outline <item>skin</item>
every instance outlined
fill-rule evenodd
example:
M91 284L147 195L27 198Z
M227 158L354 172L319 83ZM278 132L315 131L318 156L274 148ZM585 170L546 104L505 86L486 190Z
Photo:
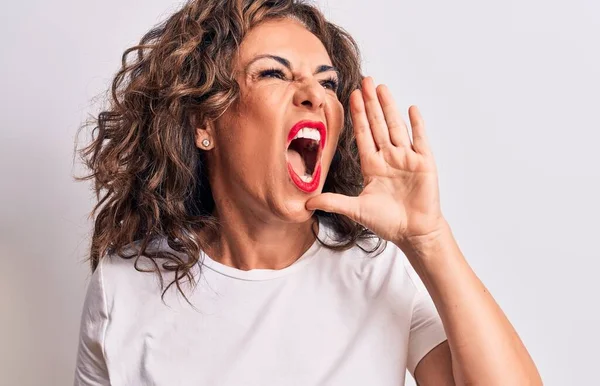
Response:
M197 129L197 146L208 151L211 188L216 202L216 214L223 224L221 235L210 243L214 247L206 252L213 258L225 264L242 269L264 268L279 269L290 265L306 251L315 240L311 231L313 211L305 208L306 198L320 194L343 123L343 107L327 82L328 78L337 76L336 71L327 71L314 75L319 66L332 64L328 54L320 40L296 21L267 21L249 32L243 40L235 65L236 78L240 86L240 99L218 119L206 127ZM322 157L322 176L319 188L310 194L300 191L292 182L288 174L286 159L288 133L293 125L303 119L321 121L327 126L327 138ZM270 58L254 59L268 53L290 61L293 72L276 60ZM261 77L259 73L270 68L282 70L282 76ZM206 137L212 142L208 149L200 144Z
M322 120L328 127L327 142L322 161L323 175L327 173L343 121L343 110L333 91L325 89L322 82L331 73L313 74L320 65L332 63L320 41L295 20L281 20L264 23L252 30L243 41L236 63L241 90L240 102L211 125L197 130L197 145L209 152L210 179L217 205L216 214L223 223L223 229L207 253L216 260L239 269L265 268L278 269L292 264L315 241L311 231L313 210L318 209L343 214L369 228L379 236L395 244L403 251L430 293L442 320L448 340L430 351L416 366L415 379L419 385L541 385L542 381L534 363L516 332L498 305L466 261L441 210L436 166L425 131L424 122L416 105L408 108L413 141L388 89L384 84L376 87L371 77L363 79L362 90L355 90L350 99L350 109L366 186L358 198L329 193L320 194L322 183L316 192L309 194L297 190L287 174L285 159L285 139L290 127L300 119ZM256 78L245 66L254 57L265 53L283 56L291 62L293 72L287 71L285 79ZM261 59L252 66L286 68L271 59ZM207 149L200 144L207 137L212 145Z

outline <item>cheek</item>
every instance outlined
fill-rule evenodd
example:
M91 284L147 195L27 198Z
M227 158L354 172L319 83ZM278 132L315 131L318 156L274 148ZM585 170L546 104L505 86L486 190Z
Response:
M330 108L328 112L328 124L330 131L330 135L331 143L332 147L337 147L333 144L336 144L339 137L343 128L344 120L344 110L342 104L336 99L334 103L331 103Z
M236 169L237 173L246 177L265 173L264 168L270 168L273 163L273 158L284 153L281 149L278 133L279 125L278 113L275 109L275 99L259 90L253 90L242 95L238 103L221 117L219 131L219 138L222 145L222 156L232 169ZM251 180L257 180L253 176Z

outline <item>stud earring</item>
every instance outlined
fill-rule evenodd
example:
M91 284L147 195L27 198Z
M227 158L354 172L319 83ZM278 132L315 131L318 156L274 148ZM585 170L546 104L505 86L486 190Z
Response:
M210 141L209 139L205 139L202 141L202 145L205 147L208 147L210 145Z

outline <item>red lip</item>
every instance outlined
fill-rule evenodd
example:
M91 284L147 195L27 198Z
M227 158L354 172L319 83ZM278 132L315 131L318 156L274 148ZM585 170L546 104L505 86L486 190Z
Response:
M307 127L316 129L319 131L321 138L319 146L320 150L324 148L327 136L326 128L324 124L318 121L302 120L295 124L290 130L286 146L286 150L288 148L291 142L296 135L300 129Z
M289 148L291 142L301 128L313 128L319 131L320 135L320 140L316 166L312 174L313 178L310 182L304 182L295 172L292 166L289 162L287 163L288 173L296 186L301 190L308 193L314 192L319 187L321 172L321 159L322 151L325 145L327 136L326 128L323 123L318 121L302 120L295 124L290 130L286 146L286 149Z
M317 164L316 168L313 174L313 178L311 182L305 182L300 179L295 172L292 167L290 163L288 163L288 172L296 186L302 190L306 192L310 193L314 191L318 188L320 182L321 168L321 164Z

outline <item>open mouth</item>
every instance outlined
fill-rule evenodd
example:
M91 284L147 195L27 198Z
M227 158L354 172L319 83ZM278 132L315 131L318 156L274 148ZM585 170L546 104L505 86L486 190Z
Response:
M300 121L290 131L288 138L288 145L286 154L288 167L288 171L292 180L298 188L306 192L311 192L317 189L319 185L320 175L320 159L326 136L326 130L324 125L320 122Z

